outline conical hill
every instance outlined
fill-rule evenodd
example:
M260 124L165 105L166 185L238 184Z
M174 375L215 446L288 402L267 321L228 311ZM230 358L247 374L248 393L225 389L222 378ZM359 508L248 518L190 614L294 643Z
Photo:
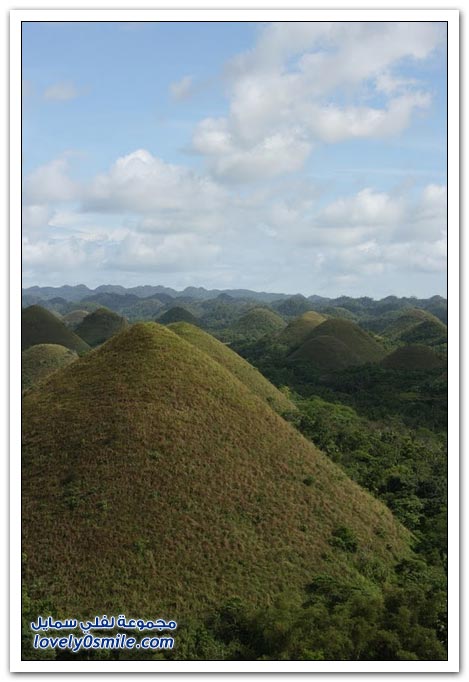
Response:
M200 350L204 352L229 371L256 395L262 398L276 411L280 413L290 412L296 409L292 402L262 375L258 370L227 346L209 334L194 326L183 322L168 325L171 330Z
M36 304L22 310L22 351L36 344L55 344L64 346L67 348L81 352L89 350L88 344L78 336L61 321L55 314Z
M235 596L252 605L266 604L283 590L299 592L318 574L359 578L368 560L389 567L408 553L409 535L385 506L366 493L222 365L166 327L145 322L127 328L104 345L50 376L48 380L25 395L23 417L22 522L25 584L31 599L45 604L56 618L125 613L134 617L170 617L182 624L189 614L199 618L214 605ZM356 540L356 549L351 552L331 541L344 527Z
M373 337L353 322L343 319L328 319L320 325L316 326L301 345L290 357L295 360L307 363L322 370L331 370L343 368L352 365L357 365L369 362L377 362L385 355L385 351Z
M293 350L299 346L308 336L312 332L314 328L323 323L326 319L326 317L315 311L308 311L290 322L280 333L278 337L278 341Z
M76 329L76 334L92 347L96 346L106 341L127 326L127 320L115 312L106 308L100 308L84 317Z

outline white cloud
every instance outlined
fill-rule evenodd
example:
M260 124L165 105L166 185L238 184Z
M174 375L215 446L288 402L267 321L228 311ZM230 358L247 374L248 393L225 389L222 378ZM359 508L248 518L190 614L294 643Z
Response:
M192 271L209 266L220 252L220 247L192 234L167 235L159 237L137 234L128 234L118 245L104 262L104 267L112 269L131 271L136 270L144 270L164 272L177 272Z
M249 181L256 177L262 179L267 165L269 176L291 172L302 166L317 142L336 143L347 139L387 137L398 134L408 127L415 112L430 107L431 97L422 84L401 75L398 71L403 60L421 60L427 58L445 38L443 24L428 22L403 23L399 22L360 23L322 22L294 23L266 24L254 49L237 56L227 67L228 81L229 111L227 117L203 119L195 129L192 142L193 150L206 157L209 170L224 180ZM280 154L270 156L264 152L272 140L282 140ZM286 156L294 158L296 162L285 163Z
M319 224L331 225L337 227L364 226L372 226L376 227L398 223L402 219L404 212L404 207L401 200L394 198L383 192L377 192L370 188L365 188L352 197L339 199L325 207L319 214L317 220Z
M193 79L191 75L186 75L179 80L174 82L170 84L170 91L172 98L178 101L184 100L188 98L192 95L193 91Z
M31 205L25 205L22 209L22 226L24 231L35 231L41 229L45 229L48 225L53 212L48 205L36 204Z
M68 101L77 98L80 94L78 89L71 81L62 81L49 86L44 92L44 99L52 101Z
M23 196L25 204L30 205L45 204L49 202L64 202L73 200L77 198L79 194L79 186L69 177L69 163L67 158L62 157L53 160L37 168L25 178L23 185Z
M375 138L391 136L399 133L408 127L412 115L416 110L427 108L430 104L430 95L422 93L413 93L415 94L404 95L389 101L387 108L359 107L346 107L342 108L332 105L321 107L313 107L307 113L308 119L305 123L314 135L325 142L334 143L353 138Z
M86 210L116 213L129 211L146 214L158 213L166 211L171 215L187 213L186 207L198 211L211 211L222 205L226 197L225 191L212 180L185 167L166 163L146 150L141 149L119 158L111 167L109 171L96 177L85 190L84 206Z

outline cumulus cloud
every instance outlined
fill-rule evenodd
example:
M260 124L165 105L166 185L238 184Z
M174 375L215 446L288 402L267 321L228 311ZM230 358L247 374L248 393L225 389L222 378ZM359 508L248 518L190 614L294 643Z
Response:
M199 174L185 167L166 163L146 150L140 149L117 159L108 172L98 175L86 188L83 205L86 210L91 210L115 213L128 211L150 214L156 212L182 213L187 205L194 211L212 210L222 205L226 195L225 191L207 176Z
M53 160L37 168L24 179L23 186L23 196L25 205L35 205L46 204L49 202L65 202L75 200L79 195L79 186L71 178L69 172L69 162L67 157L62 157Z
M103 265L107 268L128 271L141 270L165 272L174 272L195 271L211 264L220 252L220 247L196 235L186 234L167 235L160 237L137 234L129 234L113 249Z
M44 99L51 101L57 101L62 102L72 100L78 97L80 93L77 87L70 81L63 81L50 85L44 92Z
M36 204L22 206L22 227L26 232L35 231L41 229L45 229L48 225L53 212L51 208L48 205Z
M270 23L264 27L254 48L236 57L227 67L229 110L227 117L203 119L195 128L192 143L193 150L206 157L211 173L224 180L251 181L254 175L261 178L275 175L294 171L301 167L316 144L321 142L336 143L347 139L387 137L398 134L408 127L414 114L429 107L432 97L420 82L401 76L398 69L403 60L424 60L444 41L443 25L430 22L405 23L399 22L361 23L357 22ZM273 140L280 141L280 153L270 156L266 151ZM297 162L285 163L288 153Z

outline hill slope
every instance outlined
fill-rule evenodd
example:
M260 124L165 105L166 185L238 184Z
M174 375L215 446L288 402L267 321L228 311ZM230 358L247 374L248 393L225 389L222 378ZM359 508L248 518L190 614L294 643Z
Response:
M278 336L278 341L291 349L298 347L307 338L314 328L323 323L326 319L326 317L314 311L308 311L290 322Z
M356 577L368 559L389 566L408 553L408 532L396 522L387 508L352 482L337 467L223 367L170 330L152 323L132 325L95 351L56 373L24 397L22 479L24 576L31 600L45 600L55 617L123 613L155 618L156 614L182 622L189 613L200 619L205 611L234 595L254 605L266 604L282 590L299 591L318 574ZM344 526L356 539L357 553L349 553L331 541Z
M385 353L382 347L366 332L356 324L348 320L335 318L337 319L330 319L315 327L298 349L290 357L295 360L306 362L322 370L332 370L365 363L379 361Z
M246 313L234 323L231 326L231 331L246 338L255 339L259 338L266 334L277 332L285 328L286 324L282 318L274 312L265 308L253 308Z
M199 323L197 319L191 312L184 308L180 306L176 306L171 308L160 316L157 321L160 324L166 325L171 323L180 322L186 322L193 325L198 325Z
M414 344L398 348L384 358L381 363L386 369L409 370L423 370L434 369L439 367L444 368L446 364L445 361L430 348L424 345Z
M100 308L85 317L75 330L77 335L81 337L89 346L93 347L103 343L127 326L127 321L123 317L112 311L105 308Z
M209 334L192 325L182 322L169 325L169 329L174 332L194 346L208 355L231 373L255 394L263 399L276 411L280 413L292 411L296 409L292 402L266 379L259 371L224 344Z
M21 369L22 367L22 388L23 390L36 383L58 369L71 363L77 358L77 354L73 351L63 346L54 344L39 344L30 347L22 352Z
M88 344L78 336L51 312L37 305L34 305L22 310L22 351L36 344L55 344L64 346L72 350L83 352L89 349Z
M404 311L396 317L384 328L383 333L387 337L396 339L400 339L407 333L416 328L415 327L423 322L431 323L437 327L441 331L446 329L445 325L435 316L431 313L420 308L411 308Z
M63 316L63 321L66 325L74 331L78 325L82 322L87 315L91 312L87 310L82 310L78 309L80 310L75 310L71 311Z

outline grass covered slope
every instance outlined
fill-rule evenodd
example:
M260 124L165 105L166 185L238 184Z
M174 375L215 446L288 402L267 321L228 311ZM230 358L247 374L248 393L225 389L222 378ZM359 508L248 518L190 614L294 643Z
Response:
M383 505L347 478L345 474L221 365L170 330L152 323L132 325L98 349L51 376L45 383L25 394L23 411L22 514L24 574L29 597L36 603L43 599L55 617L119 613L144 617L171 617L181 623L189 613L200 619L206 609L236 595L248 604L265 605L285 588L294 594L319 574L358 577L377 562L386 569L408 553L409 534ZM352 552L344 543L354 537Z
M444 360L430 348L424 345L416 344L413 345L403 346L396 349L381 361L381 365L387 369L406 370L429 370L439 368L443 368L447 365Z
M286 324L284 320L277 314L271 310L264 308L253 308L243 315L241 318L231 325L231 331L246 338L255 339L259 338L267 334L277 332L285 328Z
M78 325L82 322L87 315L91 312L87 310L73 310L63 316L63 320L67 327L71 328L71 329L75 330Z
M308 363L322 370L332 370L381 360L385 354L383 348L365 331L355 323L348 320L338 319L329 319L314 328L307 338L296 351L289 356L294 360Z
M418 308L413 308L405 310L391 321L383 330L383 335L393 339L400 340L408 333L419 325L424 322L431 323L437 327L441 331L446 329L445 325L436 317L431 313L425 310Z
M103 343L110 338L126 327L128 323L125 318L106 308L100 308L85 317L75 330L77 335L81 337L89 346L93 347Z
M78 352L84 352L89 349L88 344L71 330L51 312L37 305L34 305L22 310L22 350L38 344L57 344Z
M278 338L278 342L292 349L293 349L301 345L303 342L315 328L326 320L326 317L314 311L309 311L291 321L279 335Z
M176 322L186 322L193 325L198 325L199 323L198 319L188 310L180 306L176 306L171 308L160 316L157 320L157 323L167 325Z
M169 325L169 329L206 354L226 369L255 394L267 402L276 412L283 413L295 410L293 403L275 387L255 368L227 346L209 334L194 326L186 323L182 322Z
M52 344L38 344L29 348L22 352L22 358L21 362L22 372L22 390L28 388L58 369L71 363L77 358L77 354L73 351L60 345Z

